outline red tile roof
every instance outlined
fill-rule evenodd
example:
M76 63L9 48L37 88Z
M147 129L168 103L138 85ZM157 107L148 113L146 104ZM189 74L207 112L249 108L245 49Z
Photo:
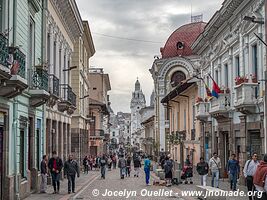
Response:
M164 47L160 49L162 56L162 58L169 58L179 56L186 56L193 55L193 53L191 47L192 44L204 29L206 23L202 22L194 22L196 23L192 23L184 25L180 27L171 34L166 43ZM185 45L183 49L177 49L177 42L181 42Z

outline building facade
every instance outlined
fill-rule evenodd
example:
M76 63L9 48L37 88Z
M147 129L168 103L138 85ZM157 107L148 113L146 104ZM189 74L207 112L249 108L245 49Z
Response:
M33 191L38 191L40 179L40 169L39 164L45 151L46 138L45 137L45 117L44 112L46 108L45 104L50 96L48 89L48 73L44 65L44 59L43 42L45 27L44 22L46 1L8 1L4 0L0 2L0 40L1 44L0 53L0 77L1 81L0 90L0 186L0 199L15 199L24 198L29 195Z
M74 92L79 98L77 98L77 108L72 116L71 131L71 150L76 156L79 161L84 158L85 155L88 155L89 151L88 149L89 133L89 72L89 68L90 64L88 59L93 56L95 52L95 50L90 30L89 25L87 21L83 21L83 33L81 37L75 43L74 48L74 52L72 58L72 62L73 66L77 66L78 67L72 70L71 82L71 86Z
M136 148L140 148L141 146L140 142L141 134L141 117L139 111L146 106L145 96L144 95L141 89L140 83L138 79L135 84L135 89L133 93L132 92L132 97L130 106L131 112L131 145L135 146Z
M167 152L172 154L174 160L182 164L185 157L188 152L186 149L191 149L194 151L199 152L198 147L194 145L199 142L197 137L192 141L191 136L191 132L194 131L194 119L192 118L194 111L191 107L196 95L195 92L185 91L190 87L184 87L180 88L180 86L195 75L199 66L199 56L198 56L192 52L191 45L203 30L206 24L203 22L194 22L180 27L171 34L164 47L160 49L161 57L156 57L150 70L150 72L154 81L155 101L154 109L155 109L154 129L155 133L155 138L154 147L158 153L161 152ZM197 85L195 83L193 91L197 90ZM198 155L191 158L192 159L197 159ZM184 94L179 94L183 92L187 92ZM178 147L178 142L181 147ZM177 150L181 148L180 152ZM173 138L176 138L175 142Z
M264 45L257 37L264 38L265 30L263 24L244 20L244 16L254 17L260 20L264 20L264 0L256 1L231 1L224 2L220 10L216 12L205 29L192 46L194 52L200 55L202 60L200 72L201 76L208 86L212 86L211 76L217 82L222 91L218 98L214 98L209 102L199 102L196 106L197 110L196 115L197 119L202 122L201 135L203 135L202 144L202 150L208 159L212 153L217 151L222 161L222 173L227 177L226 168L227 161L232 153L236 154L242 169L246 160L255 152L259 155L265 154L264 147L264 95L265 93L264 82L258 82L263 79L266 66L265 58L266 56L266 49ZM203 81L199 93L200 98L205 99L205 93Z
M109 134L110 129L109 118L109 98L107 93L111 90L109 75L104 73L103 68L90 68L89 71L90 88L89 91L89 106L90 130L89 143L90 155L97 155L102 154L104 149L107 150L107 143L106 141Z
M65 161L70 153L72 152L71 147L71 116L74 112L76 108L76 100L77 96L71 87L73 63L72 56L74 51L75 41L79 40L80 36L83 32L83 27L81 18L75 1L67 1L67 2L60 0L59 1L47 0L47 9L46 16L47 14L45 42L46 50L46 60L48 68L51 98L49 100L47 104L46 115L46 151L47 155L52 156L52 151L57 151L58 155Z

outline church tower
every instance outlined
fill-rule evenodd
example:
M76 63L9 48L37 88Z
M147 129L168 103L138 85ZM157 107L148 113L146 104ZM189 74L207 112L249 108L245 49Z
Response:
M133 93L132 92L131 106L130 104L131 112L131 144L135 145L136 144L138 132L141 128L141 117L139 111L146 106L145 96L144 95L141 89L140 83L138 79L137 79L135 83L135 89Z

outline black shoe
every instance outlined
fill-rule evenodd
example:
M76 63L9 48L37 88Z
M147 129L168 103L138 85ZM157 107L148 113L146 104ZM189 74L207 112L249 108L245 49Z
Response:
M68 191L68 194L71 194L71 191Z
M75 193L75 191L72 191L72 193Z
M190 184L193 184L193 181L190 181Z
M54 190L53 194L57 194L56 190L55 192Z
M185 181L185 184L188 184L188 181Z

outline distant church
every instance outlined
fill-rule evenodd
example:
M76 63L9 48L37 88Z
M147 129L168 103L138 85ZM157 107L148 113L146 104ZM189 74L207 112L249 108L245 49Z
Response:
M135 144L134 139L135 138L139 137L141 133L141 117L139 111L146 106L146 102L145 97L141 89L140 83L138 79L137 79L135 83L135 89L133 93L132 92L131 106L130 104L131 112L131 144L134 145L140 146L140 144Z

